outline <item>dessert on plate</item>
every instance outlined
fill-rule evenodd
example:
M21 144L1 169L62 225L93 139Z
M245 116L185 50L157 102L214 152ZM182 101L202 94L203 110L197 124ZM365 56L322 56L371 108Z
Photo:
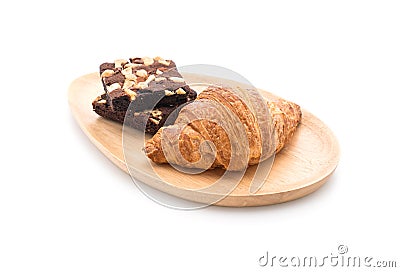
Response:
M107 62L100 65L100 77L104 89L104 93L97 97L92 103L94 111L101 116L124 124L125 115L136 117L129 120L126 124L138 129L144 128L147 133L154 134L164 125L165 121L171 113L181 105L196 98L197 94L186 83L178 71L175 64L172 60L166 60L160 57L151 58L147 57L140 58L120 59L113 62Z
M93 109L98 115L146 132L154 136L146 142L144 150L147 157L157 164L168 163L190 168L208 169L219 168L236 171L241 170L265 160L281 150L290 140L301 120L302 114L299 106L283 99L265 100L256 90L235 88L223 86L210 86L199 94L188 86L172 60L166 60L160 57L150 58L140 58L120 59L113 62L107 62L100 65L100 76L104 92L92 102Z

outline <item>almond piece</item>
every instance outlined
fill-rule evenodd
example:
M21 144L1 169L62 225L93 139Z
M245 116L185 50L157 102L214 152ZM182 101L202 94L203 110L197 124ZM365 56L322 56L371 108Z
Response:
M169 77L170 80L177 83L183 83L184 81L184 79L179 77Z
M153 58L148 57L144 57L142 58L144 65L148 66L153 64L154 62Z
M160 122L160 121L153 118L149 118L152 122L158 125Z
M114 83L106 87L108 92L111 92L117 89L120 89L121 87L119 83Z
M166 96L171 96L175 94L174 92L167 90L164 91Z
M132 74L133 73L132 68L133 67L128 67L124 69L120 72L125 76L129 74Z
M124 90L129 88L133 86L135 83L135 81L130 80L126 79L124 82L123 88Z
M168 66L170 65L170 61L165 60L163 59L159 59L158 62L163 65Z
M140 77L147 77L148 74L146 70L142 69L140 69L136 71L136 75Z
M124 89L125 93L129 95L131 99L131 101L135 100L137 95L137 93L129 89Z
M181 88L177 89L176 92L177 94L182 95L186 94L186 91Z
M128 61L124 59L118 59L114 61L115 67L116 68L120 68L124 65L128 63Z
M155 79L155 76L154 75L150 75L145 82L147 84L148 84Z
M135 74L126 74L125 77L125 79L133 81L136 81L137 78Z
M159 78L155 78L155 82L159 82L167 79L164 77L157 77Z
M144 89L148 87L148 84L145 82L140 82L136 84L135 87L139 89Z
M101 75L101 78L104 78L109 77L115 74L114 70L108 69L107 69L103 71Z

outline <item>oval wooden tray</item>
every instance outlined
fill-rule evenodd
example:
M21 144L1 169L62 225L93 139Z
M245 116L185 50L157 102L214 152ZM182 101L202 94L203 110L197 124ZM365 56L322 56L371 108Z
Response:
M280 203L296 199L312 193L323 185L336 168L339 160L339 146L335 137L329 128L315 116L303 109L303 119L290 143L280 152L276 155L274 163L267 179L263 185L255 194L251 194L249 188L254 172L254 167L250 167L237 187L227 196L213 205L226 206L259 206ZM97 73L92 73L78 78L71 83L68 95L70 107L76 120L85 133L101 152L111 160L119 168L128 173L128 169L124 160L122 141L122 125L98 116L92 109L91 103L98 94L102 93L102 86ZM175 185L177 190L168 190L167 193L186 199L199 202L208 202L206 193L200 193L189 189L192 182L202 186L209 185L210 177L218 177L222 172L218 170L211 170L198 175L192 175L187 179L177 176L177 171L168 165L156 166L165 175L171 176L172 180L178 180ZM132 166L129 166L131 174L137 179L162 191L164 187L159 187L138 167L132 174ZM259 90L267 98L276 96L263 90Z

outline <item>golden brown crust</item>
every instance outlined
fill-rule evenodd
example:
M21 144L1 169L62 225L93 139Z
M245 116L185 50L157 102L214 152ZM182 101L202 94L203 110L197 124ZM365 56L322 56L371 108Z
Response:
M292 137L297 127L301 120L302 115L300 107L296 104L292 102L287 101L283 99L281 99L274 101L267 101L267 106L272 118L275 137L275 152L279 152Z
M146 143L145 148L146 155L155 163L173 163L181 166L207 169L218 167L231 170L240 170L250 165L256 164L271 156L275 152L279 152L290 139L294 133L301 119L301 111L299 106L291 102L281 99L274 101L267 101L265 106L264 102L258 103L256 93L246 92L245 97L240 93L228 88L214 87L209 87L197 96L196 102L189 104L182 109L174 125L162 128ZM259 108L266 108L265 112L259 113Z
M233 113L237 116L239 120L243 125L246 131L247 139L250 153L249 157L249 161L258 161L261 153L261 146L260 129L257 124L257 120L245 101L236 93L232 90L227 88L215 87L210 87L205 90L199 94L198 100L204 99L213 100L217 102L226 107L229 113ZM230 163L228 158L228 162L225 162L226 166ZM239 141L243 141L245 139L236 139ZM235 135L237 137L239 136Z
M161 144L161 137L163 128L160 128L158 132L149 140L146 143L145 148L145 152L148 158L149 158L154 162L159 164L166 163L167 163L167 161L164 155Z

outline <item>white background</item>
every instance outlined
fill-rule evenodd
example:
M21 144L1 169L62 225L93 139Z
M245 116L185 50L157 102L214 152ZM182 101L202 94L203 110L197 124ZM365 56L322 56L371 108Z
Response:
M268 271L269 267L259 267L257 259L267 251L274 255L287 256L323 256L335 253L338 245L348 245L350 256L368 255L385 260L400 259L398 208L399 204L399 145L400 37L400 3L396 1L262 1L244 1L240 3L213 1L142 1L116 1L13 1L1 7L1 117L0 248L0 271ZM171 58L179 65L202 63L224 66L242 74L257 86L296 102L322 119L335 133L341 146L341 159L337 171L327 184L310 196L284 204L254 208L229 208L213 207L187 212L165 208L151 201L141 194L129 177L117 168L96 149L81 131L71 114L67 100L67 90L72 79L96 71L100 63L120 58L144 55Z

